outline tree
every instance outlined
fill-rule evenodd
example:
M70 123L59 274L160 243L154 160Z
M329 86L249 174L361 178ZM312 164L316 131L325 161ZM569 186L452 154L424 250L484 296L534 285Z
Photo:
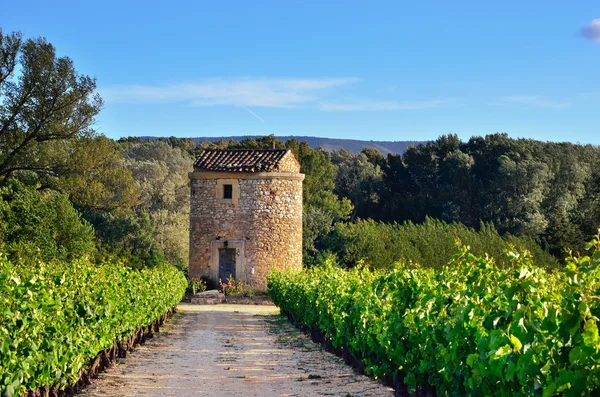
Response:
M531 237L542 243L555 255L562 255L565 248L583 249L582 241L589 240L597 230L599 221L598 182L600 163L600 148L590 145L544 142L526 139L511 139L505 134L495 134L482 137L473 137L467 142L461 142L456 135L443 136L429 143L410 148L402 155L388 155L383 168L383 179L382 206L374 219L386 220L422 222L427 216L449 222L459 222L474 228L480 227L480 222L492 223L500 233L512 233ZM376 155L372 154L373 162L378 161Z
M56 170L56 160L52 155L55 151L55 142L93 135L92 124L102 105L102 99L94 92L96 88L96 79L76 73L72 60L67 57L57 57L54 46L42 38L23 40L19 33L4 34L0 29L0 181L4 181L16 173L25 170L40 174L54 174Z
M155 226L147 213L137 214L130 212L119 214L89 208L85 208L83 212L84 217L93 225L98 243L98 260L102 261L116 257L130 266L138 268L151 267L164 262L164 255L154 237Z
M272 134L264 137L248 138L238 141L231 140L227 147L230 149L286 149L284 144Z
M350 220L354 221L357 215L362 218L371 217L371 214L375 212L376 206L379 202L382 186L382 173L380 167L371 163L368 158L364 153L355 154L344 149L332 152L331 157L332 163L336 166L337 170L335 180L335 191L340 197L344 197L348 199L352 202L354 208L351 214Z
M119 143L102 136L91 138L81 138L61 143L60 148L61 153L58 157L64 160L57 172L58 179L52 178L46 181L47 185L68 194L71 201L79 208L84 207L100 210L118 212L125 212L140 203L140 191L135 188L132 173L121 153ZM43 182L45 178L40 178Z
M81 218L80 214L75 210L66 196L54 191L40 191L32 186L27 186L17 181L13 180L0 190L0 248L14 259L18 258L22 261L32 261L39 258L48 261L53 259L70 260L95 253L94 231L91 225Z
M306 142L300 142L294 138L286 141L285 146L292 151L301 165L301 172L305 174L305 178L303 182L303 251L305 263L309 263L318 251L320 242L331 230L335 222L347 219L352 211L352 205L350 201L344 198L340 199L334 192L335 186L336 168L332 163L327 152L311 148Z
M473 213L476 204L473 190L472 181L471 169L473 165L473 158L469 155L457 149L448 153L440 162L438 173L438 179L440 198L442 205L440 218L447 222L461 222L472 227L477 225L479 221Z
M143 142L133 143L121 143L122 155L128 168L133 176L132 186L139 194L141 199L133 208L138 217L148 215L152 223L152 234L158 246L163 252L167 261L174 263L179 260L187 265L189 249L189 205L190 201L188 173L192 170L193 160L182 149L168 141L148 140Z

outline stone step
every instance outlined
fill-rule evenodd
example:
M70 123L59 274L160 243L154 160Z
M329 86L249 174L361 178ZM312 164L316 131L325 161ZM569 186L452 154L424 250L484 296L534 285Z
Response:
M191 302L192 304L209 305L214 305L218 304L223 303L224 299L212 298L191 298Z
M198 293L191 297L191 304L199 304L212 305L216 304L223 303L225 298L224 294L216 290L209 290L211 291L206 291Z

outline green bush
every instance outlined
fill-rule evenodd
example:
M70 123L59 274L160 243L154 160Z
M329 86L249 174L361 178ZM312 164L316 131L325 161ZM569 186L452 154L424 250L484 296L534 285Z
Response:
M488 258L477 257L465 249L455 255L447 266L436 269L401 267L373 272L361 266L347 271L329 264L297 272L271 273L268 280L269 293L275 304L298 323L321 330L336 348L346 348L354 358L363 361L368 372L377 377L404 375L404 382L411 389L426 385L434 386L438 395L483 396L592 396L600 393L600 340L597 323L600 311L600 236L588 245L594 252L589 256L567 258L565 272L548 272L534 265L530 256L513 252L508 255L505 268L499 268Z
M80 215L73 207L66 196L53 191L39 191L35 188L12 180L9 185L0 189L0 248L12 259L18 259L22 261L33 261L39 258L48 261L53 259L66 260L93 255L95 251L94 230L89 223L81 219Z
M112 213L102 210L84 208L82 211L83 217L93 225L96 234L98 250L96 256L96 262L108 261L117 258L133 268L151 267L159 265L165 262L165 258L153 235L155 228L155 224L150 218L149 213L136 214L132 212Z
M553 269L559 268L558 260L545 251L531 238L506 235L503 239L491 224L482 224L479 231L467 227L459 223L449 224L439 220L428 218L421 225L409 222L402 224L377 222L373 220L360 220L354 223L337 223L326 241L326 247L338 256L339 260L347 267L352 267L363 261L373 268L391 268L395 262L412 262L427 267L438 269L447 264L448 260L460 245L467 245L475 255L482 256L488 254L497 260L497 264L502 267L507 264L503 253L512 247L518 250L528 250L533 255L535 263L543 267Z
M39 387L60 385L61 390L75 383L82 368L101 351L113 346L114 341L123 341L140 327L147 326L177 304L182 297L188 283L181 272L171 266L165 265L139 271L119 264L111 263L97 265L87 260L77 260L70 262L54 262L50 265L40 262L35 267L12 264L4 255L0 253L0 397L21 396L27 390L33 390Z

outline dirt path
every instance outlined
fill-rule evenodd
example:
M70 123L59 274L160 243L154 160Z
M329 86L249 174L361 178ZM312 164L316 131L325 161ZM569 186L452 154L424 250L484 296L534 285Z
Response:
M139 396L293 396L392 396L392 390L362 375L357 374L334 355L323 351L281 317L274 306L228 305L205 306L181 304L177 315L168 324L159 335L138 348L118 365L105 371L81 396L112 396L116 397Z

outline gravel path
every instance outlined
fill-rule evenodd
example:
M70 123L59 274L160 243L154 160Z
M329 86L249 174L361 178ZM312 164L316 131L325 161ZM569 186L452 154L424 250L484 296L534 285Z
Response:
M139 396L302 396L392 396L392 390L354 371L334 355L324 351L286 321L274 306L232 305L208 306L181 304L177 315L162 329L160 334L139 347L118 365L106 371L88 388L79 395L86 396L112 396L116 397Z

